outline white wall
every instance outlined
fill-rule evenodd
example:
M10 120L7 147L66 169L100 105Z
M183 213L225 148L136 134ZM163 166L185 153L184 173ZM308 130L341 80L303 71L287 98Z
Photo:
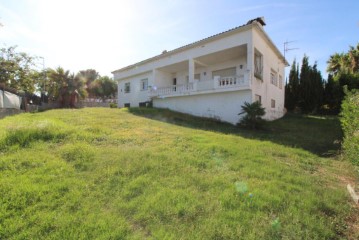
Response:
M130 103L131 107L138 107L140 102L143 102L150 101L150 99L148 95L148 91L141 91L141 80L147 78L148 80L148 86L152 86L153 84L153 76L152 72L147 72L147 73L134 76L133 77L121 80L118 84L118 107L124 107L125 102L126 103ZM126 82L130 82L130 91L129 93L125 93L125 83L128 83Z
M276 86L270 83L270 76L272 69L277 73L279 83L279 74L282 76L282 82L285 78L285 75L283 59L279 58L273 49L263 37L262 33L258 29L254 29L253 34L253 47L259 51L263 56L263 80L259 80L253 76L252 85L252 95L253 102L256 94L262 96L262 105L266 110L266 114L264 118L271 120L282 117L284 113L284 81L282 84L282 89L279 88L279 85ZM271 99L275 99L275 108L271 108Z
M215 93L198 95L194 95L178 97L171 97L160 99L154 99L153 103L154 107L161 108L167 108L172 110L197 116L202 117L207 117L216 119L234 124L238 122L241 116L237 114L241 112L241 107L245 101L250 102L252 97L251 90L241 90L243 91L238 91Z
M167 72L161 71L157 69L152 71L154 72L152 84L151 86L162 87L164 87L172 85L173 77L172 79L172 74Z

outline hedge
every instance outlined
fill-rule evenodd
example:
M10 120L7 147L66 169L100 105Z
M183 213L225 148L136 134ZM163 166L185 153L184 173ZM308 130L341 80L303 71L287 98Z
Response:
M359 166L359 89L349 91L345 91L346 95L341 105L342 109L341 114L341 124L344 134L343 146L344 154L345 158L349 159L355 165Z

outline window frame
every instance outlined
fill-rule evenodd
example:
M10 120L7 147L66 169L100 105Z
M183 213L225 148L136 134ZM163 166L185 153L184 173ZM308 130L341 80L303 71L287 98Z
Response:
M258 79L263 80L263 54L259 51L256 49L255 48L254 55L254 76Z
M283 87L283 79L282 75L279 74L278 77L278 84L279 82L278 86L281 90Z
M141 90L142 91L147 91L148 89L148 78L143 78L145 79L141 79L140 82L141 86L140 84Z
M130 93L131 91L131 82L128 82L124 83L124 93Z
M261 103L263 102L260 100L262 100L261 95L255 94L255 101Z
M278 81L277 74L278 76L277 72L272 69L271 68L270 77L270 83L273 85L278 86Z
M275 108L276 103L275 99L271 99L271 108Z

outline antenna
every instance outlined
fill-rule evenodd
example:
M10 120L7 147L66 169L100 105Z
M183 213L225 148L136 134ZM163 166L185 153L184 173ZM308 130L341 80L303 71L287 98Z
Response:
M290 43L296 42L298 41L290 41L286 40L288 41L284 42L284 49L283 53L284 57L284 61L286 61L286 57L285 59L286 52L293 50L300 49L298 48L290 48L288 47Z

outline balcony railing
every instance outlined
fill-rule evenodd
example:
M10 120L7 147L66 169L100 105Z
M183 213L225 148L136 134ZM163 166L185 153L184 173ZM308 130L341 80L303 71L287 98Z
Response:
M157 88L153 87L154 88L150 89L150 94L153 96L159 96L177 94L181 94L190 92L194 90L193 86L195 85L192 83L187 83L189 84L173 85L165 87L161 87Z
M248 89L250 86L250 80L249 75L231 76L227 77L223 77L215 76L213 79L205 81L200 81L196 80L192 83L183 84L179 85L174 85L163 87L152 87L149 91L150 96L154 97L159 96L159 97L164 96L170 96L185 95L191 93L198 93L208 91L222 91L225 89Z

